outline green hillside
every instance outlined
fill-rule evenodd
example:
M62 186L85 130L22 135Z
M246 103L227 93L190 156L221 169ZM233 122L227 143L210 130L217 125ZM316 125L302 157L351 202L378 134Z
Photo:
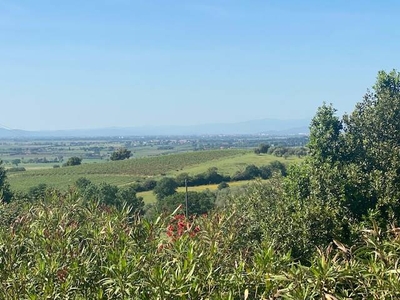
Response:
M300 159L292 157L285 159L269 155L256 155L252 151L244 150L231 149L227 150L221 150L199 151L174 154L152 157L133 159L122 161L114 161L99 163L84 164L77 166L57 168L58 169L39 169L9 174L9 181L13 189L22 191L26 191L31 187L45 182L48 186L64 189L71 185L80 177L85 177L89 179L94 183L105 182L116 185L126 185L148 177L159 177L165 175L175 176L180 173L185 172L192 174L197 174L205 171L211 167L217 167L220 173L232 175L237 171L244 169L249 164L254 164L258 166L267 164L274 160L278 160L289 163L299 161Z
M101 163L89 164L83 164L78 166L49 169L29 170L25 172L9 173L9 180L13 189L20 190L26 190L33 186L41 183L45 183L50 186L64 189L74 182L80 177L86 177L95 183L106 182L113 184L120 185L131 183L141 178L151 176L161 176L161 175L182 170L188 167L192 167L230 157L234 157L243 155L244 151L240 150L218 150L214 151L202 151L143 158L133 159L122 161L113 161Z

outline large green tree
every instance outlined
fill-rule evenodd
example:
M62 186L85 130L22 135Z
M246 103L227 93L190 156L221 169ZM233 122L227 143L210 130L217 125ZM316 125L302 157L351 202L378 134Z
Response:
M110 158L112 161L119 160L129 159L130 158L132 154L131 151L130 151L125 148L120 148L112 153Z
M80 165L82 161L82 158L78 157L70 157L66 163L65 162L64 166L71 166Z
M157 200L160 200L168 196L175 194L178 186L177 182L172 178L168 177L164 177L158 181L153 191L153 192L156 196Z
M0 160L0 201L6 202L6 203L10 202L12 198L12 193L9 184L7 180L7 176L5 168L1 165L3 164L2 160Z
M188 191L188 211L189 215L199 215L207 213L214 207L215 199L215 194L208 192L202 192ZM186 203L186 193L182 192L178 192L168 196L157 202L157 207L159 211L170 213L177 209L177 207L181 206L183 211L186 211L185 207Z
M310 155L319 162L335 162L341 159L340 153L342 144L341 139L342 121L335 115L336 111L332 105L327 105L325 104L319 108L314 118L312 119L310 127L310 134L308 148L309 146Z
M350 241L357 225L371 216L384 226L394 223L399 224L400 214L400 73L393 71L388 73L380 71L372 91L367 92L362 101L358 103L352 113L341 118L336 115L336 110L330 105L325 104L319 108L310 125L309 155L302 164L291 167L284 185L284 199L296 208L285 217L289 220L296 220L301 215L303 232L310 232L303 238L308 241L303 245L325 245L335 238L344 241Z
M400 73L394 70L388 73L379 71L376 83L373 87L373 91L366 94L362 102L358 103L354 111L349 115L344 117L346 162L350 167L347 173L353 186L348 196L354 201L350 205L362 209L375 209L379 213L383 220L398 220L400 216L399 206L400 192Z
M306 160L304 168L308 171L290 176L291 186L291 196L297 195L303 203L313 197L323 203L334 203L342 208L342 214L354 220L361 220L372 212L385 223L400 219L400 207L399 203L400 195L400 74L394 70L388 73L382 71L378 73L377 80L372 91L368 91L361 102L357 104L354 111L341 119L335 115L336 111L333 107L324 104L317 112L311 123L310 130L310 157Z

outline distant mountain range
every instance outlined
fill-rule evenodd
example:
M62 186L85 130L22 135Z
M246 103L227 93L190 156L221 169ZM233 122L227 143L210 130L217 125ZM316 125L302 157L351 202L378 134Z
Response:
M310 120L303 119L297 120L263 119L236 123L223 123L183 126L156 126L128 127L124 128L114 127L94 129L59 130L33 131L28 131L24 130L0 128L0 138L14 138L18 137L25 138L54 137L96 137L139 136L184 135L216 135L220 134L229 135L257 134L282 135L308 134Z

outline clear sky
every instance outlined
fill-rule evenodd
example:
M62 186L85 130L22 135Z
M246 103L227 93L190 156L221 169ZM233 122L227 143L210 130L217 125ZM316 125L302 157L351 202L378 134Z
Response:
M350 112L366 91L374 83L378 70L400 69L400 1L338 0L325 1L297 0L245 0L241 1L229 0L158 0L79 0L58 1L52 0L0 0L0 124L25 130L92 128L115 126L124 127L150 125L181 125L243 121L266 118L291 119L311 118L322 101L334 104L340 113Z

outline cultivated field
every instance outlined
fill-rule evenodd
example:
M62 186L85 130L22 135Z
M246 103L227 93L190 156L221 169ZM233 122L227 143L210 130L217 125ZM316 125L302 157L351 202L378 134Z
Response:
M286 159L272 155L265 154L257 155L252 151L241 151L238 155L226 157L220 159L216 161L209 161L184 168L183 170L175 171L170 172L171 175L176 175L181 173L186 172L192 175L198 174L206 171L212 167L217 167L219 173L226 175L232 175L238 171L243 171L248 165L253 164L257 166L267 165L273 161L280 161L284 163L290 164L291 163L299 162L303 159L293 156L291 156Z
M46 169L28 170L24 172L9 173L9 181L13 189L22 191L26 191L31 187L45 182L48 186L66 190L68 186L73 184L79 177L86 177L94 183L106 182L120 186L129 184L148 177L175 176L180 173L185 172L192 174L197 174L205 171L211 167L217 167L220 173L232 175L237 171L244 169L249 164L254 164L258 166L264 165L276 160L289 163L299 161L298 158L290 157L286 160L281 158L270 155L256 155L252 151L246 150L228 149L230 150L215 150L190 152L151 157L140 158L121 161L87 164L76 166L53 169Z
M76 181L79 177L86 177L96 183L102 182L106 182L118 185L122 185L134 182L141 177L152 176L160 176L172 171L178 171L188 167L228 157L233 157L241 154L243 151L233 150L226 150L222 151L202 151L153 157L140 158L123 161L108 162L93 164L83 164L78 166L66 167L51 169L29 170L25 172L9 173L9 180L12 187L17 190L26 190L30 187L41 183L45 183L51 186L64 189L69 185Z
M144 191L146 192L141 192L137 193L137 196L142 197L144 202L147 204L156 202L156 197L153 191ZM206 185L194 186L188 187L188 191L202 192L208 189L212 191L213 191L217 190L218 186L218 184L208 184L210 185ZM239 187L246 186L250 183L255 181L253 180L245 180L243 181L229 182L229 187ZM183 192L185 191L185 187L180 187L176 190L179 192Z

